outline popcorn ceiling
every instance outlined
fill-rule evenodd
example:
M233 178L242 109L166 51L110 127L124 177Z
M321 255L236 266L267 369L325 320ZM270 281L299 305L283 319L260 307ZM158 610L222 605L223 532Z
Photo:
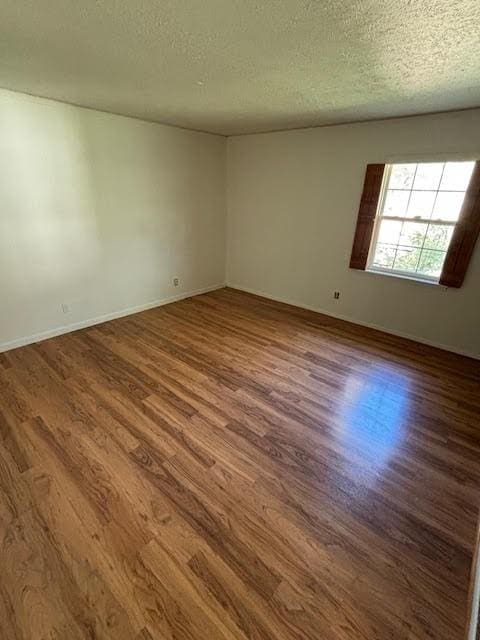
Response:
M99 2L79 2L75 0L3 0L0 27L0 86L101 110L225 135L363 120L480 106L480 2L473 0L366 0L362 2L295 0L161 0L103 0Z

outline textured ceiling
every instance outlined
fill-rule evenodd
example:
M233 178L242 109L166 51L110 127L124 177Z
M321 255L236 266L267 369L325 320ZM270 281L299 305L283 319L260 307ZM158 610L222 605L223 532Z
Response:
M353 121L480 106L480 0L315 0L2 0L0 15L0 86L103 110L216 133L231 134Z

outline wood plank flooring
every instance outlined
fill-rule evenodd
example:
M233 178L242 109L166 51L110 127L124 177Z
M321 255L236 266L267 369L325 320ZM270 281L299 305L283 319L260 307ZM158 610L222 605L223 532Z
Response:
M0 637L4 640L173 640L459 640L464 638L479 505L480 469L480 363L227 288L0 355Z

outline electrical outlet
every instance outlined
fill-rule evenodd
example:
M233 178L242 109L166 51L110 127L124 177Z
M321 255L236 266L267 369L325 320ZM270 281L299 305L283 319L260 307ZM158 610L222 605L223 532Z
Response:
M67 314L71 312L71 309L69 305L67 304L61 304L62 313Z
M340 297L340 292L338 291L334 291L333 298L334 296L334 299L338 300Z
M179 278L174 278L173 281L174 286L177 287L179 284Z

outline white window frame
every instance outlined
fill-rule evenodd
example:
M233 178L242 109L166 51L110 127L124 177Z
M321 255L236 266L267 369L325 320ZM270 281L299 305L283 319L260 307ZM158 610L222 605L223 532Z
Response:
M367 260L366 271L373 273L392 276L432 284L439 284L440 276L431 276L411 271L383 267L373 264L381 222L382 219L402 222L406 221L445 226L450 226L455 227L458 221L447 221L440 219L409 218L405 216L385 216L380 213L383 211L384 204L388 189L392 168L395 164L423 164L429 162L436 162L441 163L461 161L460 159L438 160L427 161L423 160L395 161L385 165L385 167L381 190L376 212L374 227ZM419 249L422 250L424 245Z

